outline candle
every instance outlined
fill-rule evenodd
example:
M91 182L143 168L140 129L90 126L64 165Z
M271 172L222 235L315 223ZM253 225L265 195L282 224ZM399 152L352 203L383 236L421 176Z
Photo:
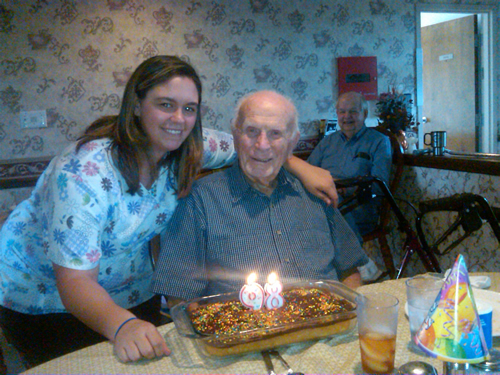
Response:
M272 272L268 277L268 281L265 285L264 290L266 294L265 303L267 309L274 309L282 307L284 303L284 299L281 293L283 288L281 282L279 282L276 273Z
M244 285L240 291L239 295L240 301L243 305L254 310L258 310L263 307L264 297L264 290L260 284L256 283L257 277L256 273L251 273L247 279L247 284Z

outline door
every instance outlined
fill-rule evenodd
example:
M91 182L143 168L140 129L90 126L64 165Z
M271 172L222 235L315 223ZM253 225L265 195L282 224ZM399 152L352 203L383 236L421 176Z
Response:
M428 119L428 123L422 124L424 133L435 131L447 131L447 149L462 152L477 152L479 141L479 124L476 123L479 95L476 76L477 56L476 48L477 32L477 15L473 15L425 27L421 28L421 41L423 57L423 107L422 114Z

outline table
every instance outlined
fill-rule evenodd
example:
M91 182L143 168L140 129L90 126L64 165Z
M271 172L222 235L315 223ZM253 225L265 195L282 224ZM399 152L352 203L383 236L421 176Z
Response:
M208 373L231 374L267 374L266 368L260 353L250 353L237 358L207 359L201 356L191 340L178 335L173 322L158 329L164 335L172 352L171 356L152 360L144 360L134 363L121 363L113 353L113 345L107 341L69 354L28 370L23 374L74 374L78 373L119 374L166 374L177 373L204 374ZM309 374L332 373L352 374L362 373L357 328L346 334L312 343L295 344L279 350L294 370ZM398 321L398 333L395 364L396 368L409 361L422 360L433 364L441 374L443 365L441 361L427 357L409 348L410 338L409 324L404 312L404 306L406 299L405 279L401 279L363 286L357 291L362 292L385 292L396 296L400 302ZM480 273L476 275L489 275L492 281L491 290L500 292L500 273ZM276 359L275 363L275 372L284 374L286 370ZM494 338L493 346L500 349L500 338Z

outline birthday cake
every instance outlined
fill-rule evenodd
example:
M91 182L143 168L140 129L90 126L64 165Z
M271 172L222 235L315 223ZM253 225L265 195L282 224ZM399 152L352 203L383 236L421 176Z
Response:
M282 307L274 309L262 308L258 310L253 310L246 307L239 301L237 294L227 294L199 299L178 305L173 311L173 318L180 333L186 336L197 338L206 354L220 356L230 355L272 348L288 344L322 338L343 332L352 328L356 325L355 299L356 293L338 282L325 282L319 281L291 285L285 288L282 294L285 302Z

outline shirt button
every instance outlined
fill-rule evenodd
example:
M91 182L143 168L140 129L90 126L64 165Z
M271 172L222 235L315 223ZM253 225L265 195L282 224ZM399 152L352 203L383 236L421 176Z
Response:
M277 230L276 232L279 236L280 235L282 234L281 230Z

